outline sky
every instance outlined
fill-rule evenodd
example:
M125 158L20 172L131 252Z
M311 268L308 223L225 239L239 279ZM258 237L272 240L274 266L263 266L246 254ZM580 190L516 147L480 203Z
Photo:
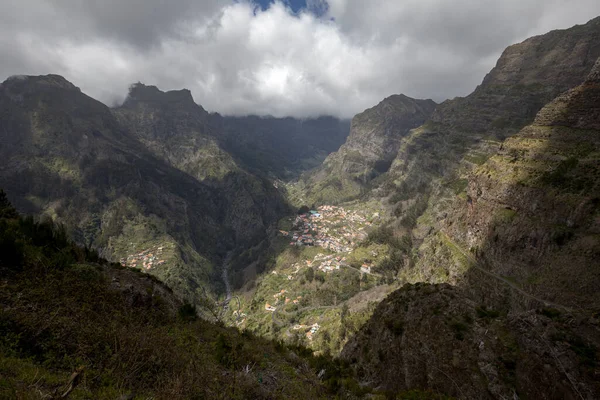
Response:
M375 105L388 96L401 93L416 98L431 98L437 101L469 94L482 80L506 47L534 35L585 23L600 14L600 0L224 0L0 0L0 81L14 75L60 74L91 96L110 106L118 105L126 98L129 86L136 82L157 86L163 90L189 88L196 102L208 110L226 115L261 115L307 117L330 115L346 118Z

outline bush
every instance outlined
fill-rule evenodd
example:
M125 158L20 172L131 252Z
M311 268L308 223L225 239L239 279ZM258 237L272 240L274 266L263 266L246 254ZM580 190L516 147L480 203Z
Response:
M300 214L305 214L310 211L310 208L308 206L304 205L299 208L297 213Z
M16 210L9 201L7 197L5 192L0 188L0 219L14 219L19 217L19 216Z
M571 157L567 159L560 162L556 169L543 175L541 179L543 183L557 187L569 186L570 179L566 176L569 172L577 167L579 161L576 157Z
M315 275L314 269L311 267L312 268L307 268L305 272L305 279L309 282L313 282Z
M497 318L500 316L500 312L496 310L486 308L485 306L481 306L476 308L476 312L478 317L480 318L493 319Z
M178 311L178 318L183 321L193 321L197 319L197 311L195 306L188 303L186 303L180 307Z

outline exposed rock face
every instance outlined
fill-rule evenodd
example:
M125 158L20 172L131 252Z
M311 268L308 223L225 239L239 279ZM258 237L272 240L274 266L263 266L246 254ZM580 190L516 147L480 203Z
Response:
M528 39L521 43L508 47L498 61L496 66L484 79L481 85L470 96L447 101L441 104L432 117L432 121L444 124L448 128L456 129L466 132L493 134L503 137L531 122L540 109L559 94L582 83L596 60L600 55L600 18L596 18L586 24L565 30L558 30Z
M600 130L600 57L583 85L568 91L555 99L538 113L534 122L535 125L544 126L562 126L583 129L589 129Z
M446 101L437 106L426 123L418 129L403 132L408 127L400 122L407 114L391 105L382 108L386 101L358 116L347 144L329 157L317 172L303 179L298 186L306 193L307 201L339 201L354 198L369 189L378 188L370 193L382 198L401 190L403 198L412 199L423 189L423 185L434 186L434 196L445 196L443 188L437 188L436 180L442 178L447 182L457 181L473 161L465 161L465 155L471 160L484 160L498 149L498 141L515 134L532 121L542 107L561 93L583 82L600 54L600 18L596 18L583 25L534 37L506 49L495 67L470 96ZM391 132L402 132L389 142L380 139ZM384 176L368 186L364 185L383 172Z
M423 124L431 116L437 104L431 100L418 100L402 95L395 95L385 99L376 106L357 115L353 118L349 137L339 151L330 155L325 161L322 167L306 179L308 188L308 197L316 201L344 200L358 195L372 179L386 172L397 154L403 139L410 130Z
M559 96L540 111L534 123L503 143L502 150L473 172L470 178L466 199L458 199L440 227L466 249L472 249L478 257L478 263L498 275L509 277L528 292L541 298L568 306L589 309L600 309L600 297L596 289L600 284L600 270L595 267L600 256L600 179L600 84L594 71L583 84ZM434 257L435 240L424 244L423 268L434 263L437 268L447 266L449 261Z
M411 201L418 199L421 188L429 187L428 205L412 233L414 242L420 247L416 260L417 268L401 270L400 277L409 282L423 281L456 283L466 270L465 258L445 243L446 239L439 231L439 222L456 211L448 207L459 195L462 207L472 194L466 192L471 172L495 154L502 147L501 138L513 135L526 124L532 123L538 110L561 93L583 82L591 71L600 53L600 19L596 18L584 25L531 38L506 50L497 65L471 95L446 102L437 107L431 120L408 135L388 173L387 182L393 182L394 186L388 185L383 194L398 194L405 202L397 204L400 218L405 218ZM596 118L594 112L589 108L583 112L588 120ZM577 112L574 108L570 117L578 119ZM503 145L505 150L510 141ZM464 248L469 252L470 245Z
M193 176L204 184L217 190L221 195L221 206L224 226L233 231L236 245L240 245L261 235L286 209L284 200L270 182L245 171L236 164L231 155L220 147L221 133L215 119L222 117L209 115L203 108L195 103L189 90L162 92L155 87L136 84L131 87L129 95L122 106L113 111L126 128L131 132L155 154L171 165Z
M597 319L588 320L551 310L541 310L507 316L479 305L466 297L464 292L448 285L417 284L406 286L390 295L379 305L370 321L345 346L342 357L351 363L361 381L383 390L397 392L412 389L427 389L462 399L541 398L546 399L581 398L590 399L599 397L600 389L595 373L597 362L594 354L595 346L600 345L597 333Z

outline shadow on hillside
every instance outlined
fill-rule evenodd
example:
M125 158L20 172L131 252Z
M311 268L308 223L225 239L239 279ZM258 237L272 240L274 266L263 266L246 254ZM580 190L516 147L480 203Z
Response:
M595 267L600 256L600 247L598 213L600 209L600 161L598 157L600 150L600 116L597 111L597 105L600 100L600 85L596 82L588 82L553 101L539 113L535 123L516 136L504 142L502 150L490 161L477 170L469 186L469 200L463 206L456 229L465 229L467 233L459 234L481 269L471 268L467 274L467 279L474 292L486 298L504 298L513 308L519 304L525 309L542 305L577 309L600 310L600 269ZM510 285L522 289L523 293L511 289Z

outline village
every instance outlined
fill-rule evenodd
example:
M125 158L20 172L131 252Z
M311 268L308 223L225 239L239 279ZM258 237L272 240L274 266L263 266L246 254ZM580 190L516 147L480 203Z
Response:
M279 276L270 282L277 282L261 300L262 310L280 322L293 315L302 315L305 310L315 308L310 295L300 288L308 283L322 285L326 276L338 273L363 275L379 276L373 269L380 254L377 248L362 249L359 257L354 253L365 240L371 227L377 226L381 218L377 209L351 209L338 206L325 205L281 221L279 231L279 236L286 239L286 243L296 248L306 248L301 253L294 255L295 261L270 271L270 275ZM310 342L314 340L321 327L313 315L291 321L287 331L297 331ZM236 314L238 324L246 318ZM314 269L314 274L308 272ZM298 284L292 283L298 280Z
M350 251L361 241L367 237L366 228L373 224L357 211L350 211L338 206L325 205L318 208L297 216L293 222L292 230L288 231L280 231L280 234L291 239L290 245L297 246L319 246L337 253ZM375 218L380 215L376 212L373 216Z
M164 249L164 246L154 246L143 251L139 253L129 255L125 258L120 258L120 264L126 267L135 268L142 268L146 270L149 270L155 267L166 263L165 259L160 259Z

